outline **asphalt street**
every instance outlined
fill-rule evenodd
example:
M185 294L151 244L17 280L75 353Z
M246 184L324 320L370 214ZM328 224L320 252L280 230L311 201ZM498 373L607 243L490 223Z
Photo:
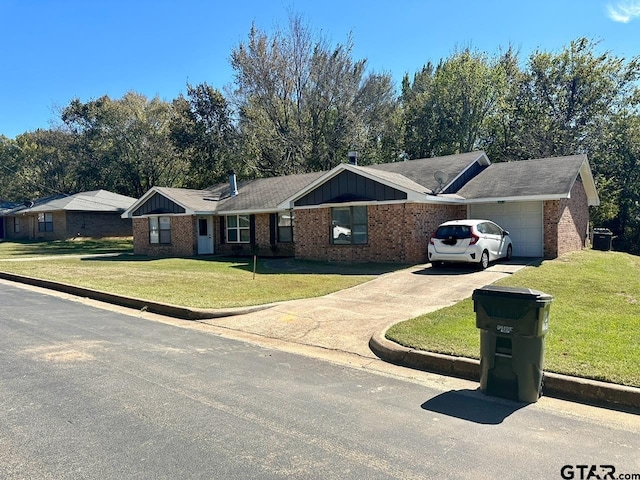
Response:
M211 325L110 308L98 308L97 304L49 295L2 282L0 296L0 479L256 478L445 478L452 479L537 478L580 478L580 465L594 466L600 474L610 472L599 466L612 465L618 474L640 473L640 417L546 398L531 406L481 395L475 384L392 366L378 360L349 355L239 334Z

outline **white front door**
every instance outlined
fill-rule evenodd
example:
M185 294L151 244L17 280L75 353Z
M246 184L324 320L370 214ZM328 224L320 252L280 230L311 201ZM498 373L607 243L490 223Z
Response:
M198 242L198 254L201 255L214 253L213 222L213 217L209 216L197 216Z

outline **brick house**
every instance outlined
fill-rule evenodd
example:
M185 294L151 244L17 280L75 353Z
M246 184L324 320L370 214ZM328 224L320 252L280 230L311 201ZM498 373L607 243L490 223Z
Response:
M8 240L61 240L82 237L100 238L105 237L132 237L132 221L121 217L122 213L134 203L137 199L103 190L97 190L70 195L60 194L15 206L2 212L0 220L3 224L4 238Z
M262 256L274 255L326 261L425 263L428 238L440 223L451 219L482 218L492 220L509 230L513 239L515 256L552 258L568 251L584 248L588 238L589 206L600 203L586 155L492 164L482 151L462 154L369 166L344 163L329 171L237 182L234 174L227 183L200 190L153 187L121 216L133 219L134 250L136 254L159 256L189 256L201 254L235 255L256 253Z

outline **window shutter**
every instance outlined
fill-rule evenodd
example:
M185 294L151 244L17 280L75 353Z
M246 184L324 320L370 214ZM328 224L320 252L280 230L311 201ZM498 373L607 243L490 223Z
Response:
M223 216L219 216L220 222L220 244L224 244L226 240L226 238L225 217Z
M271 215L270 213L270 245L272 246L276 244L277 242L277 224L278 218L277 214L272 213Z
M255 214L251 214L250 217L250 242L251 246L256 244L255 225Z

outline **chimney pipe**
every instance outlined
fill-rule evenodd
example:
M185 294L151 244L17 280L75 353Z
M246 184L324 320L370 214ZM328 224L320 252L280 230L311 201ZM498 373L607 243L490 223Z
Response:
M356 151L350 151L349 153L348 151L349 163L352 165L357 165L358 152Z
M234 170L229 170L228 172L229 176L230 192L230 196L232 197L237 195L238 194L237 185L236 174Z

